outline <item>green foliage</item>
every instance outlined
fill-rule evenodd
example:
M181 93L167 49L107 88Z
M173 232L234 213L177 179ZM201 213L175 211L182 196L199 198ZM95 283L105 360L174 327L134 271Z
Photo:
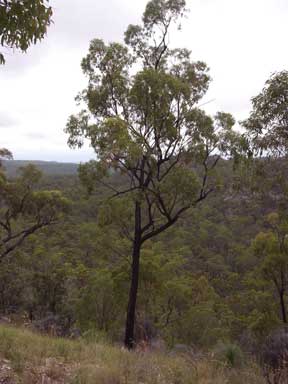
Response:
M268 251L275 249L273 228L279 228L285 234L285 211L280 214L271 213L270 206L261 206L262 202L245 203L236 197L228 200L220 190L206 204L194 209L192 213L164 232L155 240L146 241L142 249L137 316L137 325L147 321L151 323L159 337L171 346L179 342L207 349L211 348L220 340L230 340L241 343L242 348L255 348L270 332L281 324L278 301L275 297L274 283L264 275L262 267ZM0 312L24 311L34 319L44 318L51 313L81 329L88 339L94 337L122 341L122 330L127 302L131 241L130 237L133 227L133 198L107 199L106 187L100 185L89 200L76 179L56 176L52 178L40 179L34 192L61 189L63 195L72 198L71 208L61 222L61 227L56 225L34 233L2 263L0 273ZM115 173L109 176L115 187L125 186L125 177ZM225 183L225 172L231 172L231 162L220 163L221 177ZM31 172L29 180L37 180L37 172ZM17 226L25 225L21 218ZM268 212L262 219L263 209ZM105 308L108 302L110 311ZM102 322L103 307L105 316Z
M88 54L82 61L82 71L88 78L88 87L77 96L78 102L87 106L77 115L72 115L68 120L65 131L68 135L68 145L73 148L81 147L87 138L97 157L97 162L92 162L80 167L80 178L90 193L101 185L107 186L111 193L111 198L124 198L132 202L134 214L133 226L126 231L133 244L130 294L127 315L125 343L129 349L135 345L133 337L139 276L139 263L141 250L144 243L171 227L189 210L197 205L219 187L216 167L222 155L230 159L239 152L240 134L233 130L234 120L230 114L220 112L213 118L198 108L198 103L207 91L210 80L206 64L200 61L194 62L191 57L191 53L186 49L170 49L168 36L172 25L179 22L185 11L185 0L150 0L147 5L143 15L141 25L129 25L125 35L124 44L114 43L106 44L97 38L91 41ZM123 176L124 182L119 189L111 184L111 175L116 173Z
M288 121L287 106L288 101L287 97L288 83L288 72L284 70L284 71L278 73L274 73L266 82L262 92L257 96L252 99L253 110L252 111L249 118L243 124L251 138L251 145L253 149L262 155L283 156L287 155L287 144L286 129Z
M0 261L5 259L0 269L0 310L4 313L17 312L38 320L50 314L65 319L69 325L79 327L86 340L107 338L121 341L130 280L131 254L140 264L138 300L136 310L136 328L140 329L146 341L145 324L151 324L152 334L170 346L180 343L217 351L219 359L232 368L241 364L243 359L239 345L251 350L286 319L287 278L287 165L279 155L286 154L287 72L273 75L259 96L253 100L253 111L244 125L248 131L242 136L233 129L236 120L229 114L220 111L212 118L199 108L199 102L207 90L210 80L206 63L193 61L189 50L168 48L168 32L171 25L179 22L185 11L185 0L153 0L148 3L140 25L130 25L125 34L125 44L114 43L106 44L98 38L92 41L87 55L82 62L82 69L88 80L88 86L76 99L87 107L76 116L69 117L66 130L70 147L81 147L87 138L95 152L97 160L81 165L79 169L80 181L88 191L90 199L75 177L56 177L60 172L56 164L40 164L55 175L41 180L41 173L33 166L21 168L13 180L0 170ZM23 50L43 37L51 18L51 8L39 1L44 23L38 28L31 15L28 34L9 35L9 44ZM66 357L69 353L68 343L60 342L56 350ZM1 148L0 159L11 159L11 152ZM255 159L251 157L253 153L270 157ZM75 173L75 166L65 165L71 174ZM211 196L206 205L197 204L207 197ZM11 2L17 9L23 2ZM61 220L61 226L49 226ZM22 31L26 24L18 23ZM0 0L0 12L4 8Z
M99 269L95 270L91 270L87 271L87 274L85 286L80 289L79 298L77 305L78 322L81 329L83 330L92 329L104 332L107 334L110 333L115 332L115 323L119 323L120 317L119 319L120 302L116 300L117 294L115 287L113 272L107 269Z
M51 22L52 9L49 5L49 0L6 0L0 2L0 44L2 47L17 48L25 52L31 44L34 44L43 39ZM5 63L4 55L0 52L0 64Z
M97 160L81 166L80 171L81 179L91 193L96 185L104 184L116 196L122 197L127 195L140 202L143 215L148 220L148 224L141 224L146 233L143 237L143 242L175 223L182 213L202 200L215 189L216 178L214 170L222 152L226 157L234 155L240 136L232 129L234 122L232 116L222 112L217 114L214 120L196 107L197 103L205 94L210 80L207 67L203 62L192 62L188 49L169 49L167 35L170 25L183 15L186 1L152 1L148 3L144 13L141 26L129 26L125 35L125 46L115 42L107 45L97 38L91 42L88 55L82 61L83 72L88 78L88 87L78 95L78 101L87 105L87 109L69 118L65 131L69 134L68 142L71 147L82 147L84 138L89 140L97 156ZM111 186L109 179L114 172L118 172L127 178L127 188L122 190ZM195 167L201 167L201 172L195 173Z
M219 343L215 348L215 356L217 360L221 361L226 364L230 367L233 368L242 366L244 361L244 357L243 353L238 345L229 343Z
M23 243L24 240L36 231L42 228L56 223L68 208L69 202L67 198L63 197L61 191L37 191L36 187L40 180L41 176L41 172L32 165L20 169L18 178L13 181L7 180L3 172L0 176L0 256L0 262Z
M268 215L266 221L270 228L269 232L261 232L256 237L253 244L254 252L257 254L261 261L260 267L263 277L273 284L279 297L280 305L280 309L282 313L282 319L285 324L287 322L286 305L287 286L288 276L288 258L287 237L288 225L286 217L273 212Z

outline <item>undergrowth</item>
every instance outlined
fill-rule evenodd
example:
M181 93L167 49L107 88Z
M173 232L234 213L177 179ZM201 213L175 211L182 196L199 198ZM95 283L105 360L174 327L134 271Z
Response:
M107 344L93 343L88 343L84 340L75 341L38 335L26 330L16 328L0 326L0 360L10 364L15 383L28 384L45 382L44 377L49 378L47 382L77 384L203 384L261 384L265 382L259 368L251 363L242 367L234 368L222 362L207 358L197 360L190 355L172 356L168 354L152 352L129 352L121 348Z

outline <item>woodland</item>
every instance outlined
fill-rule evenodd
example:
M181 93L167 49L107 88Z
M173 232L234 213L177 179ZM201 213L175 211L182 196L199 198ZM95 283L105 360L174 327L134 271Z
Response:
M288 96L288 71L274 73L263 85L263 90L252 99L252 110L244 121L237 123L231 114L221 111L210 117L200 105L211 81L207 64L191 59L191 53L185 48L170 48L168 32L179 25L186 7L185 0L152 0L147 3L141 25L128 25L123 43L106 43L98 39L91 40L88 54L82 61L81 68L87 79L87 87L75 97L82 111L67 118L66 132L69 146L76 150L88 141L95 152L95 159L79 166L72 164L15 162L9 149L1 149L0 196L0 311L1 317L54 336L85 339L124 345L128 350L153 347L163 350L208 351L224 348L232 366L236 357L245 354L263 358L275 368L283 363L288 344L286 330L288 319L288 206L287 202ZM26 45L4 29L0 30L6 43L25 51L30 44L42 39L50 22L52 10L39 1L44 23L37 33L32 29L26 37ZM0 12L9 3L0 1ZM5 14L13 11L12 5Z

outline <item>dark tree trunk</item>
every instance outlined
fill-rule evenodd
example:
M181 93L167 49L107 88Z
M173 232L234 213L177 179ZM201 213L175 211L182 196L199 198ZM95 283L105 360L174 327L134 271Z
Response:
M285 324L287 324L287 319L285 303L284 296L284 291L281 291L280 294L280 303L282 315L282 319Z
M130 288L128 305L126 323L125 338L124 342L127 349L133 349L135 345L134 333L135 319L136 307L138 287L139 277L140 252L141 246L141 207L139 202L135 202L135 227L133 247L132 257L131 274Z

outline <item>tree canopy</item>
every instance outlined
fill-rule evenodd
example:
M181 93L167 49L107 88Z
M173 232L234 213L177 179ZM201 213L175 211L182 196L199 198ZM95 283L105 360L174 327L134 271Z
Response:
M252 110L248 119L243 122L243 126L246 128L248 137L249 137L252 151L253 149L256 155L279 157L286 156L288 147L287 131L288 123L288 110L287 106L288 102L288 71L284 70L283 71L275 73L267 80L263 89L257 96L252 99Z
M0 263L13 251L21 245L25 239L38 230L42 228L56 223L68 207L68 200L63 197L60 191L37 191L35 188L42 174L34 166L30 165L21 169L19 177L13 181L7 180L4 173L0 173Z

